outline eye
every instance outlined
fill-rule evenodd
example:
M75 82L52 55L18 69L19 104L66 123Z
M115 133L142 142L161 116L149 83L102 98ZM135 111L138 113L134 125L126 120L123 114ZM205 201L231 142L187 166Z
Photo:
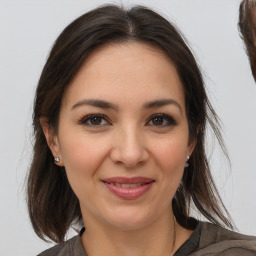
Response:
M100 126L98 127L107 125L110 123L107 120L106 116L102 114L92 114L88 115L82 118L79 122L81 124L88 126Z
M158 126L160 127L173 126L177 125L177 123L171 116L164 114L155 114L155 115L151 117L147 124L151 126Z

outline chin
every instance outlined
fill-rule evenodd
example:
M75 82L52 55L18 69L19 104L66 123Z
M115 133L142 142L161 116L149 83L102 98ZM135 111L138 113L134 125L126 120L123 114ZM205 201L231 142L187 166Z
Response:
M108 224L117 229L122 230L131 231L141 229L147 227L151 223L155 221L156 216L153 216L149 213L143 211L142 209L138 210L127 209L123 209L113 213L113 212L108 214L110 218L106 219L105 219L108 223ZM106 214L105 217L107 217Z

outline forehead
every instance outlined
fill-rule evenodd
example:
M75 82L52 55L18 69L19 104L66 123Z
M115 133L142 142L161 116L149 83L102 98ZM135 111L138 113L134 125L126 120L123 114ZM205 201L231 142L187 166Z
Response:
M86 97L109 98L106 100L117 102L120 97L124 100L152 100L152 97L162 98L167 95L179 101L183 104L184 100L183 86L182 85L175 67L170 58L159 48L143 43L128 42L120 44L112 44L104 45L98 48L89 55L69 86L64 96L63 100L67 103Z

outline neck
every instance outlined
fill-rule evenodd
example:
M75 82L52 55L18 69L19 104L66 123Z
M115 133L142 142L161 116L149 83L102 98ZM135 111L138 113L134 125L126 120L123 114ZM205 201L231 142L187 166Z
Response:
M142 228L134 230L121 230L92 219L86 223L86 230L82 237L82 243L88 255L91 256L99 255L114 256L124 255L125 256L131 255L136 256L157 256L155 255L168 256L173 255L177 248L187 240L191 233L185 232L188 231L179 226L174 220L172 213L168 212L167 214L153 223Z

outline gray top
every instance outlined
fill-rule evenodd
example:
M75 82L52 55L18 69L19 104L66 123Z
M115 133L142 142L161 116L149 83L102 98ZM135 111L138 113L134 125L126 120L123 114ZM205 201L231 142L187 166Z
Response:
M222 256L256 256L256 237L252 236L246 236L223 228L211 223L205 222L199 222L196 228L193 232L189 239L177 250L174 256L211 256L215 255ZM81 235L84 230L82 230L79 235L76 236L63 243L57 245L45 251L37 256L87 256L87 255L83 248L81 239Z

